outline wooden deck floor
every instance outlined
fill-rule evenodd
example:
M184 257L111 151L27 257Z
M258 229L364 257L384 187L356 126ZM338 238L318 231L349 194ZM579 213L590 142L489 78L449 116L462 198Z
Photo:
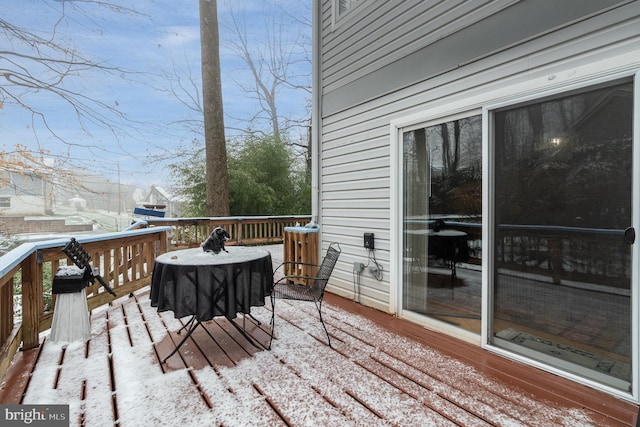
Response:
M86 344L57 345L44 335L39 349L19 353L0 388L0 403L69 403L72 425L102 426L185 425L257 426L422 426L437 425L482 426L492 425L511 426L636 426L637 407L586 387L491 354L476 347L329 294L323 312L335 348L329 348L313 304L277 301L276 334L272 349L268 351L270 306L251 311L262 324L247 318L246 329L258 346L254 347L225 319L215 319L200 326L181 350L164 364L160 363L181 337L175 333L184 324L170 313L158 313L149 303L148 288L92 314L92 339Z

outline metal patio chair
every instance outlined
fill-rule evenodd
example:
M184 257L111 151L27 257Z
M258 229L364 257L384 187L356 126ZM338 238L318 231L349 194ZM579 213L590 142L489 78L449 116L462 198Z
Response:
M334 242L329 246L321 263L318 267L316 276L288 275L284 276L275 281L271 293L272 313L271 326L272 328L269 348L271 348L275 327L275 299L283 299L314 302L318 311L320 320L327 336L329 348L331 343L328 331L322 317L321 311L325 288L341 252L341 249L338 243ZM313 265L311 264L293 261L286 261L276 268L274 275L282 266L293 263L296 271L300 265ZM314 280L311 286L300 283L306 280Z

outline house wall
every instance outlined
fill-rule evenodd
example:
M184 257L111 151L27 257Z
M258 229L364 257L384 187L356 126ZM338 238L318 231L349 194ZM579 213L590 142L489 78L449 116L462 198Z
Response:
M45 200L46 200L45 193L50 188L39 176L29 173L23 173L3 170L5 171L0 171L0 197L10 200L10 206L4 207L0 207L0 216L33 215L44 215L46 211Z
M5 216L44 215L45 213L45 205L43 196L17 195L7 196L5 197L10 197L10 207L0 207L0 219Z
M332 0L319 1L321 83L317 97L320 104L319 195L318 208L323 248L333 241L339 241L343 251L329 286L330 291L352 298L355 292L353 262L367 262L368 253L363 247L363 233L375 233L375 257L383 268L383 279L378 280L366 270L361 274L358 301L388 311L394 311L392 284L399 279L391 254L398 251L392 238L398 207L393 204L395 187L391 125L468 111L480 112L482 107L548 89L565 87L603 75L640 69L640 1L628 1L527 0L519 1L388 1L362 0L353 11L336 23L332 16Z
M174 196L167 193L165 189L161 190L153 185L149 194L146 200L143 204L147 203L157 205L165 204L165 211L167 217L180 217L182 214L182 201L177 199L184 196Z
M620 0L564 0L560 2L552 0L516 1L512 0L482 1L449 0L445 1L417 1L387 2L363 1L360 10L345 19L344 25L334 26L326 40L323 61L324 91L323 110L330 114L398 90L477 61L550 31L555 31L571 23L621 3Z

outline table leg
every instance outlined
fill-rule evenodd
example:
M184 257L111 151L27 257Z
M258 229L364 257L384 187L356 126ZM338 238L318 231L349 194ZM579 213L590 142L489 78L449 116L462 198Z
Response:
M193 315L187 323L181 328L177 331L177 334L179 334L184 330L190 327L196 319L195 315Z
M253 340L246 332L244 325L244 315L243 317L243 327L241 327L232 319L228 319L231 324L245 337L250 344L256 348L260 349L261 347L256 344Z
M453 288L455 281L455 280L457 276L456 267L456 263L455 259L451 261L451 284Z
M202 323L198 320L194 322L196 316L193 316L191 320L182 328L177 332L180 333L187 325L191 324L186 335L182 339L168 356L163 359L161 363L166 363L167 360L176 353L179 349L186 341L191 335L198 326Z
M452 249L451 266L450 264L451 272L451 285L453 289L455 281L457 274L456 268L457 248L457 243L456 239L451 239L452 243Z

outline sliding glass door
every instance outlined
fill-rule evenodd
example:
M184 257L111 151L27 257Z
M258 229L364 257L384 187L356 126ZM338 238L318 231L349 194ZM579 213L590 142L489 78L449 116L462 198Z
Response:
M495 110L490 113L494 163L494 191L492 254L493 259L490 340L496 346L569 372L629 392L632 381L632 303L631 299L633 230L632 225L633 119L633 81L616 82Z

